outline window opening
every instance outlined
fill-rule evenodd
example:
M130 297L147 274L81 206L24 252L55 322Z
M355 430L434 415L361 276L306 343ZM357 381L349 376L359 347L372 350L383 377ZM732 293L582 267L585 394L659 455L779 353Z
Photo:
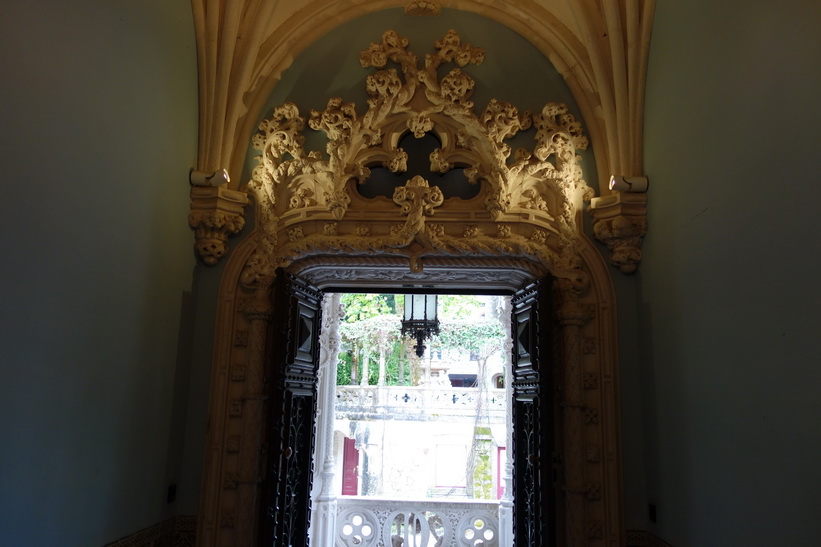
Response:
M399 139L398 148L407 154L407 164L405 169L393 171L387 166L379 164L369 165L370 175L363 183L357 186L358 193L367 198L382 196L392 198L395 187L405 185L414 175L421 175L433 186L439 187L446 199L453 197L467 200L476 197L480 190L480 185L469 182L465 172L466 164L447 166L441 166L435 171L432 166L442 145L440 138L434 132L430 131L418 138L408 131Z
M413 340L400 334L405 294L347 294L340 296L344 312L339 328L341 343L336 379L334 431L345 436L335 449L338 494L399 499L424 499L499 500L504 492L505 462L503 455L508 443L508 402L503 389L506 361L504 307L504 296L439 295L440 333L430 339L422 357L416 357Z

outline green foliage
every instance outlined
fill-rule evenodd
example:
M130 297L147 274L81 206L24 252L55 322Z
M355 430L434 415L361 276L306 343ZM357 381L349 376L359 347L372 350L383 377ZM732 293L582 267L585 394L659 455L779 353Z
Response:
M472 478L472 497L475 499L492 499L493 495L492 488L493 479L492 474L491 454L492 448L490 427L475 426L471 454L472 461L470 463Z
M476 453L474 461L473 488L473 499L492 499L493 495L492 480L492 468L489 450L482 449Z
M337 372L337 379L336 381L337 385L349 385L352 383L351 374L352 369L351 366L351 355L347 352L341 352L338 357Z
M461 320L466 319L475 314L483 308L483 303L476 295L440 295L437 302L438 314L440 321Z
M373 346L374 350L381 344L388 344L400 336L400 331L401 323L398 315L378 315L372 317L354 322L346 322L340 324L340 333L343 339L347 341L353 341L366 346Z
M504 335L499 320L482 318L483 319L463 319L440 322L440 333L437 338L436 346L443 349L460 348L476 353L484 353L488 355L500 349Z
M379 369L378 360L381 346L386 354L386 385L398 385L400 360L405 360L404 373L405 385L412 379L412 370L406 356L406 341L401 336L400 329L404 303L404 295L368 294L342 294L345 316L339 327L344 346L358 357L360 374L364 363L368 363L368 385L378 384ZM429 345L444 351L457 348L469 351L484 359L501 348L504 335L494 310L487 309L482 299L472 295L439 295L440 334ZM336 381L340 385L351 385L351 356L342 352Z
M345 313L344 322L349 323L369 319L379 315L391 314L396 313L396 299L394 295L367 293L346 293L342 295L341 300Z

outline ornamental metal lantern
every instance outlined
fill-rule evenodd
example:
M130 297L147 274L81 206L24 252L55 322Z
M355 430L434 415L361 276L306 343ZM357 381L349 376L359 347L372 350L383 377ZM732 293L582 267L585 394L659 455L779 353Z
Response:
M437 316L437 295L425 294L406 294L404 301L404 317L401 323L401 332L403 336L408 336L416 340L415 350L417 357L423 357L426 347L423 342L434 335L439 334L439 322Z

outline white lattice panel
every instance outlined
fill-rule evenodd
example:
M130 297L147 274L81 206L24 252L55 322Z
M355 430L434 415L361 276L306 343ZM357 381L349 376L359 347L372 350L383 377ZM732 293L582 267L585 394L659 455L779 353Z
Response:
M338 499L336 547L499 547L499 506L497 502L479 501L448 501L428 500L402 501L363 497L343 497Z

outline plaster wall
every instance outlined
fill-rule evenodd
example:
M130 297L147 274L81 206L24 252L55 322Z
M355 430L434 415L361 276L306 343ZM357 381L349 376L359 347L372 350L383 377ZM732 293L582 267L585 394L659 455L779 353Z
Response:
M783 545L816 545L821 532L817 511L821 504L821 436L819 432L821 370L817 347L821 233L812 205L821 199L817 178L821 163L819 157L821 36L818 32L821 10L818 3L792 0L776 5L760 0L723 1L658 2L648 73L645 145L646 171L650 178L649 225L639 277L639 295L648 498L657 505L658 523L650 526L658 536L676 546Z
M139 0L67 2L51 1L5 3L0 21L0 142L3 188L0 210L3 256L0 289L0 369L0 543L6 545L98 546L166 519L178 510L166 501L166 485L180 480L186 429L190 330L181 326L191 321L191 273L194 263L190 231L186 223L188 200L187 171L196 159L197 109L196 58L191 11L189 3Z

